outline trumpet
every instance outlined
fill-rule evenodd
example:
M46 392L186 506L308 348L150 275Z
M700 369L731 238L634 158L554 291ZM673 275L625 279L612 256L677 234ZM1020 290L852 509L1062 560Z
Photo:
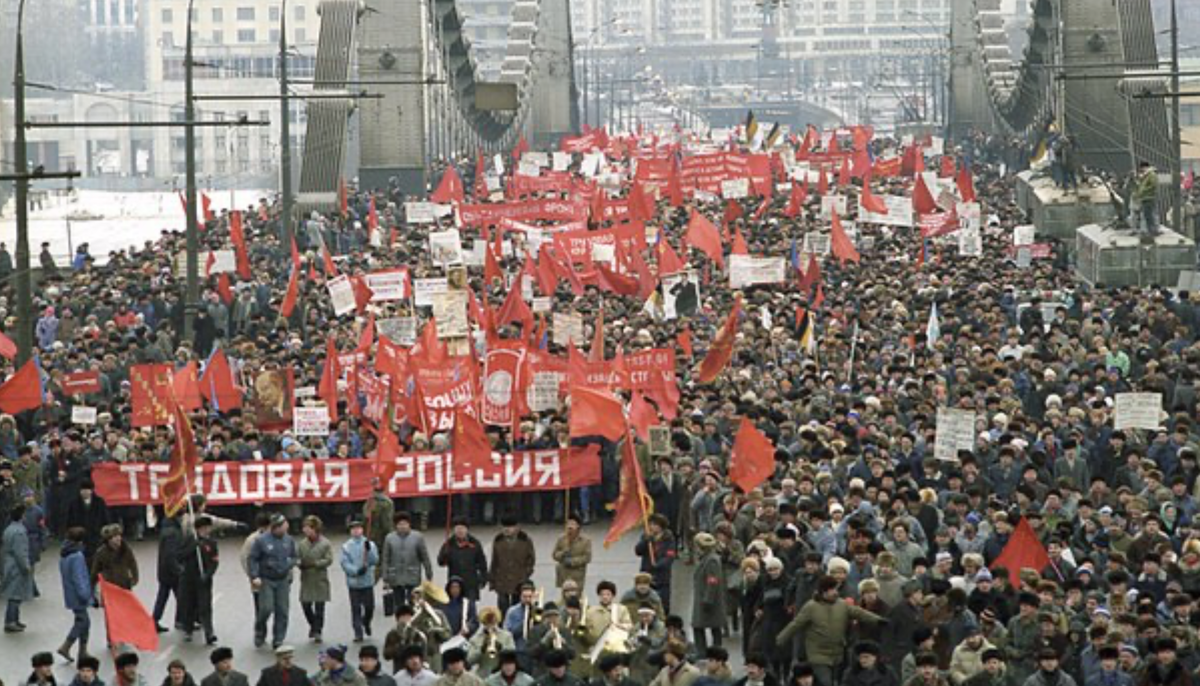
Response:
M543 611L544 589L539 589L534 606L533 615L533 624L540 624L543 620Z
M557 625L552 625L548 633L551 645L554 650L561 650L563 647L563 640L561 634L558 629Z

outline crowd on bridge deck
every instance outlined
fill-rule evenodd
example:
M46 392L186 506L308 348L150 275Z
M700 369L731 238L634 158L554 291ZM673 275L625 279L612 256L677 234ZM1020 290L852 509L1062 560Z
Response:
M700 195L675 208L663 193L651 210L659 238L640 256L654 274L668 246L696 271L698 290L669 321L641 300L589 285L576 294L564 280L553 294L552 310L582 314L604 360L653 348L675 349L680 397L665 456L636 439L636 453L655 514L634 531L642 572L633 578L605 579L588 569L594 551L580 525L606 518L621 492L621 443L599 440L602 483L568 491L391 499L378 483L365 503L210 506L198 496L177 516L106 503L91 475L107 463L166 462L176 441L169 426L133 427L130 369L137 364L207 362L220 349L244 389L263 369L293 369L296 387L321 385L330 335L338 351L356 348L368 317L333 314L324 256L344 275L406 265L414 279L442 273L431 260L426 229L402 221L407 197L397 188L351 189L344 211L313 213L295 226L299 268L280 237L279 207L266 201L241 214L252 273L249 279L208 277L190 338L174 260L185 238L175 230L141 246L44 272L34 296L42 406L0 420L0 510L7 523L0 549L0 595L6 602L5 632L23 633L22 612L42 611L74 616L69 636L45 636L28 683L193 685L208 666L172 661L167 674L147 673L136 651L92 635L99 577L124 588L158 586L153 616L166 642L199 639L214 645L203 686L279 685L598 686L1190 686L1200 663L1200 522L1196 522L1200 311L1194 297L1167 284L1095 289L1071 275L1067 245L1051 241L1052 256L1019 266L1011 254L1013 228L1025 222L1014 198L1014 168L984 138L946 148L953 170L969 169L981 209L982 254L962 255L953 239L922 240L916 229L856 222L857 260L837 254L792 258L806 233L828 231L815 183L797 210L788 191L731 203ZM342 394L338 421L326 439L260 429L248 413L205 405L190 421L203 462L371 460L378 436ZM737 301L723 267L684 241L695 212L723 228L722 250L786 258L787 282L743 289L731 361L712 383L695 378ZM211 578L217 564L216 537L244 535L242 567L256 598L255 645L223 647L217 636L227 618L211 616ZM486 430L496 451L564 447L572 442L566 405ZM748 493L733 485L730 455L744 417L773 444L773 474ZM943 460L933 456L939 406L975 412L974 444ZM1132 391L1162 394L1160 428L1114 430L1115 396ZM879 176L844 184L831 169L830 193L908 196L912 175ZM404 452L448 451L453 437L406 423L393 427ZM230 248L230 216L225 212L205 222L202 251ZM468 287L494 312L509 294L472 266ZM273 650L278 664L253 676L237 672L235 654ZM63 392L66 375L97 369L100 391L79 397ZM536 549L522 527L568 527L553 549ZM323 646L319 664L293 664L294 645L305 633ZM1041 568L997 566L1003 553L1045 549ZM131 546L145 537L157 541L157 568L139 570ZM557 567L555 588L533 589L533 565L550 560ZM350 603L354 626L323 625L329 603ZM33 569L58 564L63 584L34 591ZM4 332L16 339L12 288L4 281ZM878 158L912 146L880 136L869 142ZM500 523L502 532L486 543L471 534L470 522ZM402 301L376 307L379 318L421 314ZM507 276L520 274L526 258L522 252L496 258ZM281 317L292 273L301 271L296 307ZM75 404L97 409L95 425L72 424ZM636 141L603 161L619 176ZM521 325L498 325L499 339L529 340ZM672 593L671 579L691 574L693 594ZM473 190L475 160L463 160L459 174ZM940 152L921 153L931 170L942 168ZM552 341L531 341L558 356L568 352ZM327 537L344 529L350 537L337 547ZM298 602L305 626L289 615Z

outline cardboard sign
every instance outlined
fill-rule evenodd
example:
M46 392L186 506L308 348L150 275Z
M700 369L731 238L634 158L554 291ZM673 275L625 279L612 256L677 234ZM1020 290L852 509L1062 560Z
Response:
M446 292L449 289L447 277L434 277L432 278L421 278L413 280L414 302L417 307L432 307L435 294Z
M433 315L437 322L438 339L461 338L467 336L469 331L467 312L468 299L465 291L448 290L433 297Z
M422 201L412 201L404 204L406 222L410 224L434 224L441 218L449 216L452 210L451 206Z
M1156 430L1162 426L1161 416L1163 405L1161 393L1117 393L1114 400L1114 428L1118 430L1137 429Z
M334 314L340 316L354 311L356 307L356 302L352 285L348 277L344 274L340 274L327 282L327 286Z
M221 250L203 250L198 254L199 273L202 278L207 274L212 275L236 272L237 268L235 251L231 249L223 249ZM185 250L176 255L175 264L176 278L186 279L187 271L187 254ZM212 264L208 264L211 256Z
M409 273L407 268L397 268L369 273L364 276L367 285L372 291L371 303L402 300L409 298Z
M100 393L101 389L99 378L99 372L96 370L87 370L83 371L79 371L63 376L61 383L61 387L64 394L72 396Z
M418 319L414 317L396 317L377 320L376 325L379 333L398 345L409 347L415 344L417 335Z
M720 183L721 194L724 199L739 199L746 198L749 194L750 185L748 178L725 179Z
M657 425L649 427L649 451L652 456L668 456L672 454L671 443L671 434L669 426Z
M293 435L298 436L328 436L330 419L327 407L323 405L314 407L297 406L293 408Z
M939 407L937 413L934 458L952 462L958 460L958 450L973 450L975 438L975 412L945 407Z
M820 212L820 218L829 221L832 217L832 211L835 209L840 217L845 217L847 208L847 197L843 195L829 195L821 197Z
M560 383L559 374L552 372L535 372L530 386L527 393L527 403L531 411L537 412L546 411L552 411L558 409Z
M768 284L783 283L786 279L786 269L784 257L755 257L747 255L729 255L729 264L730 287L735 290L759 284Z
M567 346L573 342L577 347L585 342L583 320L581 315L577 313L561 313L555 312L552 317L553 341L556 345Z
M429 233L430 260L435 264L446 266L463 264L463 255L460 232L456 229L450 229L445 231Z
M82 425L93 425L97 423L97 408L93 407L78 405L72 406L72 423Z

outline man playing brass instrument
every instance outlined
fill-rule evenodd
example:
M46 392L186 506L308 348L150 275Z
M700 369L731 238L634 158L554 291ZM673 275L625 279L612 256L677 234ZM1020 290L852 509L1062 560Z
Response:
M444 605L449 599L445 591L431 581L426 580L411 592L413 611L412 625L426 637L426 659L433 670L440 671L441 665L440 645L451 638L451 629L447 616L435 605Z
M506 650L516 650L512 634L500 626L501 617L499 609L493 606L482 608L479 614L480 627L469 642L468 661L474 672L484 680L499 668L499 654Z

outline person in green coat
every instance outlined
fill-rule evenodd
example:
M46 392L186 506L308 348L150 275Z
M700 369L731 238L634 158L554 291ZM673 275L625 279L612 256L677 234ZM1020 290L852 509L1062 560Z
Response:
M395 506L393 501L386 492L383 482L376 476L372 481L372 495L364 504L362 515L362 520L365 525L365 537L375 544L377 550L382 551L387 535L392 532L394 525ZM381 573L381 566L376 566L376 581Z
M329 540L322 535L323 523L319 517L311 515L304 518L302 525L303 536L297 546L300 574L300 603L310 628L309 638L317 642L321 641L325 618L325 606L331 599L331 588L328 571L334 560L333 548Z
M693 594L692 619L694 640L698 654L703 654L709 645L707 634L711 634L711 645L720 647L722 640L722 632L727 622L725 602L726 598L726 585L724 564L718 551L716 538L711 533L701 532L693 539L696 562L693 572Z
M873 624L886 624L886 619L850 603L839 596L840 581L832 576L823 576L818 580L816 596L805 604L777 638L776 643L779 649L790 649L792 637L798 632L803 632L806 658L813 667L817 685L822 686L832 686L844 657L852 620Z

